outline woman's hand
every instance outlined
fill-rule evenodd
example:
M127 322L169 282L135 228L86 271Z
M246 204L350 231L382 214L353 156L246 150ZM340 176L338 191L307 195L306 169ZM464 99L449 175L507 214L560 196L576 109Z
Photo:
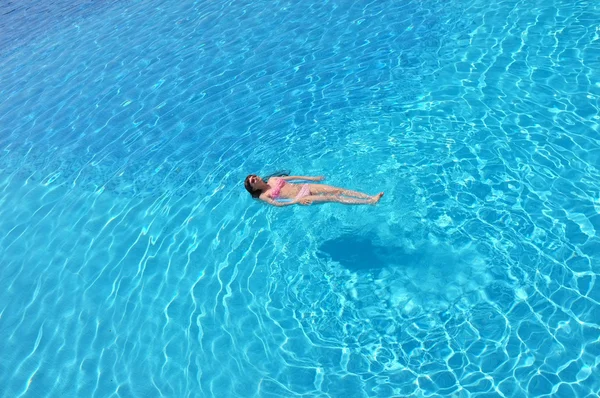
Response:
M312 204L312 200L311 200L307 198L303 198L299 200L299 203L303 205L308 205Z
M316 176L318 177L314 177L314 181L321 181L325 180L325 177L323 176Z

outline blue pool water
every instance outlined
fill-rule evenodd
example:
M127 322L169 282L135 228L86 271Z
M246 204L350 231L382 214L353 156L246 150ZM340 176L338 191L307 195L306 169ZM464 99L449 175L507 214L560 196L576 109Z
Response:
M546 0L460 1L147 1L57 2L3 2L0 10L0 396L5 397L596 397L600 392L600 3L589 1ZM325 175L329 184L386 195L377 206L322 205L275 208L253 202L241 184L248 173L268 174L280 168L304 175Z

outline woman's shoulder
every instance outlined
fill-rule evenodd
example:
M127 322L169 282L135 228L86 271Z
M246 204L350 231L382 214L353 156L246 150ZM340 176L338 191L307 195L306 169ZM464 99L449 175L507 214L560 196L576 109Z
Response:
M267 189L260 194L258 198L262 200L269 199L271 198L272 189Z

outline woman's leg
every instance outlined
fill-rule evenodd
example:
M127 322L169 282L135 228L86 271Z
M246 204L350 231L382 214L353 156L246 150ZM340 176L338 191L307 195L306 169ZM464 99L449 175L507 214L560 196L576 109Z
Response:
M359 198L366 199L370 199L372 196L360 192L348 190L341 188L328 185L318 184L310 184L309 187L311 194L317 195L321 194L336 195L341 195Z
M373 196L356 191L348 190L344 189L342 192L342 195L353 197L362 198L370 198Z
M364 199L353 198L336 195L312 195L306 196L300 199L299 198L299 203L307 205L312 203L327 202L332 202L346 204L350 205L371 204L377 203L383 195L381 192L380 194Z

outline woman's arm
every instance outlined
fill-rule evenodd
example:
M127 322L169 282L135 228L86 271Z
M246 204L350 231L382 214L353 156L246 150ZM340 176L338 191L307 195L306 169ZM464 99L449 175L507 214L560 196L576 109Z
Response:
M296 204L299 203L295 200L292 200L288 202L284 202L273 200L274 199L268 197L264 198L261 197L260 199L269 204L279 207L287 206Z
M325 178L322 176L313 177L307 176L287 176L283 177L278 177L281 178L287 181L293 180L297 180L316 181L323 181Z

